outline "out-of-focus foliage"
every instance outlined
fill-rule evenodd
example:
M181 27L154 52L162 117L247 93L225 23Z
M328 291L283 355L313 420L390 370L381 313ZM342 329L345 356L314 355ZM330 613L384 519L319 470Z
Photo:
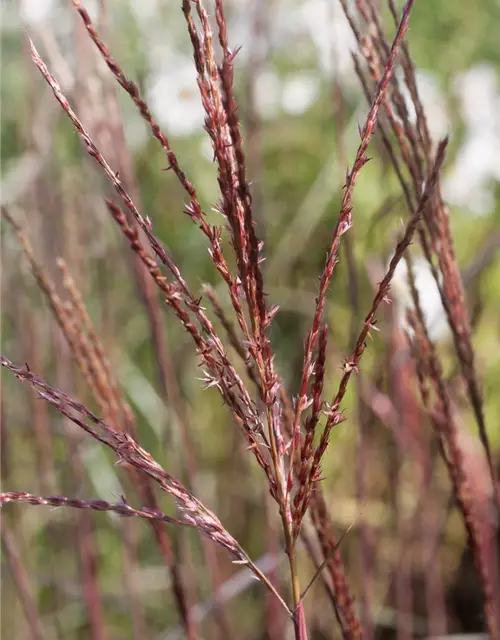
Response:
M136 289L128 250L102 204L108 189L30 60L25 36L29 34L94 134L104 124L98 112L101 87L115 87L67 2L45 1L46 12L32 2L6 2L3 9L1 95L2 201L24 219L37 256L59 283L55 257L65 257L137 418L140 442L167 468L183 477L178 419L162 397L147 316ZM337 2L287 0L277 3L239 0L227 3L231 46L243 45L236 64L237 93L247 146L259 232L265 241L268 298L282 307L271 332L280 371L296 393L302 364L303 342L310 321L317 284L340 205L347 164L354 158L367 108L350 61L351 38ZM457 252L464 274L483 254L500 223L500 48L498 41L500 4L495 0L475 2L416 2L408 37L430 125L436 136L452 136L444 176L444 194L449 204ZM179 2L131 0L127 3L106 1L106 41L126 72L140 84L213 222L221 219L211 208L219 197L211 149L205 132L188 37ZM243 449L236 430L214 389L203 391L194 347L171 313L164 312L163 320L198 463L196 490L255 559L278 543L265 539L267 492L261 475ZM6 517L16 533L22 558L29 571L48 638L88 638L74 541L67 538L74 513L13 507ZM195 292L211 282L228 308L228 299L208 255L206 239L183 213L185 198L162 153L124 93L118 92L118 101L134 163L141 206ZM3 220L2 352L21 363L36 351L37 361L28 363L50 381L92 404L88 388L70 365L58 363L64 346L10 229ZM373 159L362 172L354 197L354 225L351 234L359 282L360 315L369 309L374 291L370 265L385 263L406 215L396 180L378 138L369 149ZM500 262L494 257L468 285L471 314L477 312L474 337L489 432L498 453L500 442L500 357ZM41 493L40 465L32 439L33 406L27 389L3 375L3 483L5 488ZM388 430L372 418L374 434L370 462L373 501L368 507L376 537L374 590L383 609L391 581L383 567L393 565L397 534L387 506L392 501L387 468L393 461L394 442ZM344 401L347 421L334 432L323 472L335 522L342 532L357 515L355 471L358 402L355 383ZM60 417L49 411L55 493L112 499L121 491L112 457L84 438L85 485L71 487L71 458ZM111 638L131 638L122 576L121 521L100 513L92 517L97 543L96 563ZM134 580L151 638L164 637L178 622L161 557L145 524L133 522L140 560ZM349 350L352 317L346 261L343 253L329 293L328 317L332 333L327 382L332 394L338 383L342 356ZM238 638L258 638L264 615L262 590L253 585L227 605ZM29 637L13 583L4 568L2 631L13 640ZM380 328L362 361L362 371L374 385L387 386L387 372L381 367L387 347L387 316L380 314ZM460 522L451 521L444 534L443 575L450 584L464 545ZM355 590L359 573L355 533L343 543ZM327 636L328 623L311 598L311 618L318 638ZM196 569L204 566L197 535L186 536ZM210 595L211 583L200 568L195 593L200 600ZM234 572L229 560L220 554L224 579ZM474 419L464 412L465 426L475 436ZM263 24L256 36L254 20L259 11ZM388 11L384 21L392 37L393 27ZM113 138L103 150L113 157ZM99 3L88 3L97 18ZM455 371L450 355L448 373ZM304 573L312 572L304 558Z

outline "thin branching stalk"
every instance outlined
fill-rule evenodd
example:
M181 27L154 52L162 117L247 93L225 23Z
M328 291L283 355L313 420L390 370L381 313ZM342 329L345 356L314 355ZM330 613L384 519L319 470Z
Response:
M335 266L338 261L337 256L342 236L350 229L353 223L352 216L352 199L353 191L362 168L369 161L366 153L377 122L378 113L394 70L397 54L408 28L410 14L413 4L413 0L409 0L405 5L402 18L392 44L390 55L385 65L384 73L361 132L361 143L359 147L351 170L347 174L342 203L340 213L334 230L331 244L320 280L315 310L311 326L306 338L302 376L299 392L295 407L294 432L291 455L292 459L299 447L300 435L300 419L302 414L309 405L309 380L314 370L313 355L318 338L325 305L327 292L332 279Z
M153 480L162 490L174 498L181 513L185 524L197 529L199 533L226 549L233 557L235 562L247 565L255 574L275 595L289 614L293 615L291 611L268 579L255 565L239 544L223 526L219 519L177 480L169 473L127 433L118 431L106 424L84 405L74 400L62 391L48 385L42 378L25 367L17 367L6 358L0 355L0 364L11 372L21 381L28 381L41 398L47 401L61 413L95 439L113 450L119 463L130 465Z
M378 308L382 301L390 302L388 295L391 281L397 265L402 259L407 248L411 242L414 234L434 193L439 176L439 172L444 161L447 138L439 144L433 169L419 204L417 210L408 223L403 236L396 248L387 272L380 283L371 307L364 321L363 327L351 355L343 364L343 375L337 392L332 402L327 409L327 420L319 443L310 462L310 468L307 486L305 493L307 501L313 486L320 479L320 468L321 460L328 446L329 434L334 427L344 420L340 407L352 374L357 372L360 359L366 348L366 341L371 331L376 330L375 317Z
M57 262L63 276L63 285L68 294L69 300L64 302L57 293L55 285L44 268L37 260L30 242L22 226L5 210L4 215L13 227L40 288L46 296L57 321L72 350L74 357L106 420L128 433L135 436L135 420L131 409L121 396L118 386L103 348L84 305L82 297L73 280L66 264L61 258ZM188 634L192 637L191 627L189 619L186 592L179 566L172 551L172 544L163 526L157 521L152 520L151 523L156 539L171 573L178 608ZM157 498L145 478L137 474L136 470L128 468L129 475L141 498L151 509L158 510Z
M58 507L68 507L78 509L84 509L101 512L111 512L125 518L132 517L148 520L156 520L170 524L189 526L193 526L181 520L169 516L161 512L146 507L142 508L135 508L128 504L124 498L118 503L113 503L103 500L92 499L86 500L75 498L71 498L64 496L39 496L25 492L8 491L0 494L0 506L10 503L27 503L33 505Z

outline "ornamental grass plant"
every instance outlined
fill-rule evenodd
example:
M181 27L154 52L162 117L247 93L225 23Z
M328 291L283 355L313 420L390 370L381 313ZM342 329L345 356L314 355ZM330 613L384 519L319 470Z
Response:
M3 626L8 638L297 638L434 637L469 628L500 639L500 594L498 577L498 453L483 394L483 361L477 357L474 335L482 312L465 288L492 268L499 232L489 232L468 272L459 263L442 177L454 140L433 138L411 50L412 18L419 2L339 1L354 38L353 67L366 102L353 152L346 148L349 100L334 79L329 119L338 167L338 195L319 206L316 195L293 221L266 192L265 130L254 96L264 62L257 46L238 67L239 45L230 32L232 5L221 0L182 0L183 36L190 47L211 161L199 175L190 166L193 149L182 154L150 104L147 90L113 49L107 2L92 18L83 1L73 0L75 26L71 60L49 27L23 36L31 99L22 131L26 149L39 162L30 179L2 202L4 271L3 308L2 462ZM369 216L358 214L357 194L369 174L384 176L389 193ZM416 267L424 263L432 280L447 340L436 341ZM256 39L263 37L273 16L265 3L258 3L248 15ZM127 119L132 117L149 137L146 154L135 155L127 138ZM312 243L300 231L316 225L316 206L330 209ZM368 247L383 228L385 256ZM145 175L153 165L156 178L150 194ZM217 197L207 202L206 180L212 180ZM51 507L42 513L17 503ZM403 285L407 300L396 297Z

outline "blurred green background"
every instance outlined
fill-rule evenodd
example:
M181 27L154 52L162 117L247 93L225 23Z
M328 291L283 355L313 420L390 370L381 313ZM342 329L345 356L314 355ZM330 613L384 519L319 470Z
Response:
M106 108L106 95L116 87L68 1L5 1L2 8L1 139L2 205L25 224L37 256L62 290L55 257L62 256L67 262L137 420L140 441L165 467L182 478L186 472L178 414L167 403L158 380L157 361L147 316L136 288L128 250L103 204L109 190L30 58L26 35L30 36L82 119L111 162L125 162L113 136L113 118L122 123L135 174L140 209L151 221L194 292L210 282L229 312L229 299L208 255L206 238L182 211L187 198L171 172L162 171L167 162L125 93L118 90L115 113ZM303 342L311 317L317 284L341 202L346 167L354 158L367 109L350 57L355 45L339 4L333 0L226 1L231 46L242 46L235 63L235 83L248 156L259 236L264 239L266 288L270 300L281 307L271 333L279 370L295 394L301 372ZM450 208L457 253L466 281L488 428L497 452L500 438L500 264L495 253L500 227L500 3L496 0L415 3L407 38L417 70L419 87L434 139L451 136L443 178L443 193ZM85 2L92 16L103 21L106 42L129 77L136 80L172 143L180 163L197 188L202 207L209 212L219 198L216 173L198 94L189 40L179 1ZM196 460L195 490L255 559L279 548L274 508L262 479L215 389L203 391L194 347L172 314L165 310L163 324ZM2 514L14 533L20 556L29 574L47 638L90 638L73 536L79 513L12 505ZM2 220L2 352L16 363L26 362L51 383L95 407L90 392L76 370L10 227ZM144 638L164 638L178 623L167 574L148 525L100 514L92 515L98 579L102 595L109 639L132 637L122 575L124 526L129 527L139 555L132 582L145 620ZM354 195L354 228L349 232L359 285L360 315L368 311L374 291L369 269L385 263L406 215L397 182L377 136L369 149L374 160L363 169ZM369 520L373 535L374 615L391 627L391 573L398 541L391 499L390 467L395 445L390 432L374 418L369 463ZM2 380L2 489L42 493L40 453L32 432L36 406L27 389L6 373ZM72 484L72 456L60 417L50 409L49 473L56 493L114 500L123 491L111 456L86 436L78 445L85 479L81 486ZM342 533L360 511L356 502L357 388L353 382L344 404L348 421L334 432L323 470L334 522ZM342 355L348 353L353 325L346 260L342 253L330 291L327 314L331 329L326 396L333 394L339 379ZM266 638L264 590L252 583L226 604L236 638ZM2 565L3 634L15 640L29 637L10 570ZM389 320L381 314L381 328L362 360L362 371L371 383L386 388ZM463 548L463 530L452 514L442 547L444 584L452 584ZM184 533L195 572L194 601L210 597L211 587L197 535ZM321 589L316 587L310 614L314 637L335 637L332 612L321 609ZM355 593L360 574L356 533L345 542L345 557ZM224 553L217 551L223 580L236 572ZM211 615L203 621L205 637L221 637ZM464 429L476 437L475 421L463 405ZM440 345L449 374L454 368L446 338ZM304 576L313 572L303 552ZM383 7L389 37L394 28ZM215 211L209 219L222 222ZM162 499L166 511L174 508Z

